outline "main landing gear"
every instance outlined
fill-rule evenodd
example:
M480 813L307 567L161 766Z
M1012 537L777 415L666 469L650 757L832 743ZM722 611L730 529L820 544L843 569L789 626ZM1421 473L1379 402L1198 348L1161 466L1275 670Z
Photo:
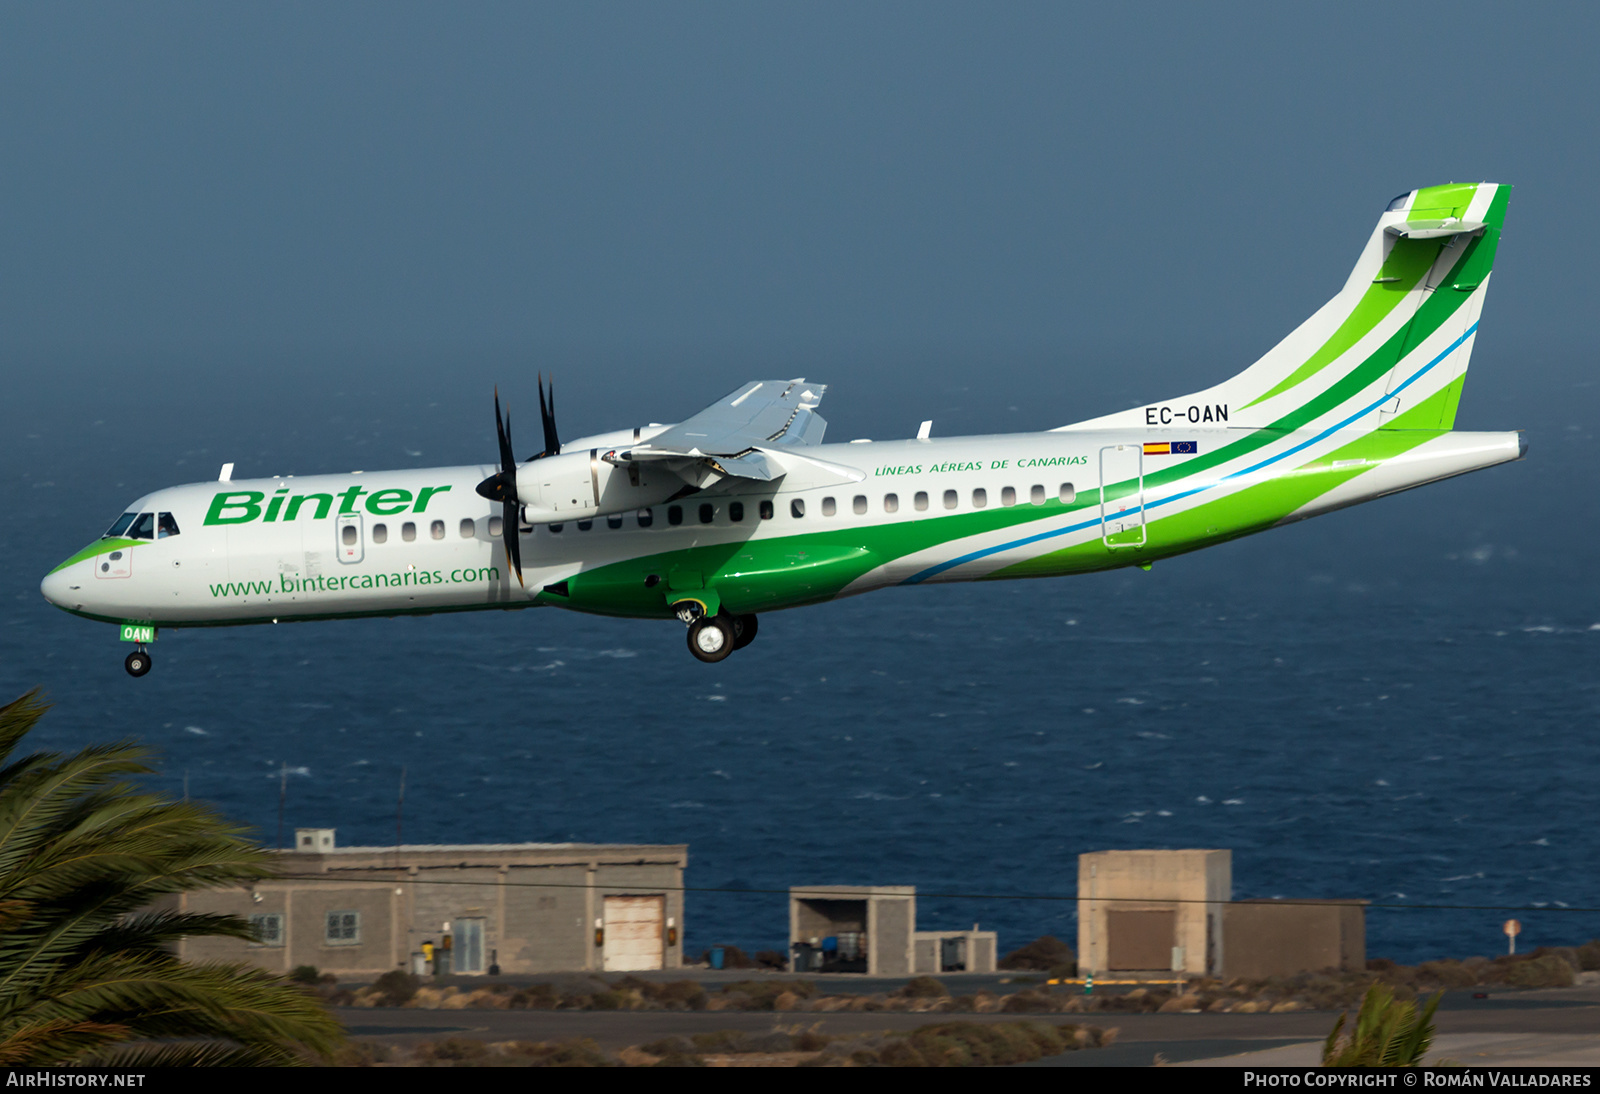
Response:
M151 654L141 646L125 658L125 668L129 675L135 677L141 677L149 672L152 666Z
M701 614L690 623L687 638L690 652L700 661L710 663L721 662L734 651L750 644L755 638L758 628L757 618L754 614L736 615L719 613L713 616Z

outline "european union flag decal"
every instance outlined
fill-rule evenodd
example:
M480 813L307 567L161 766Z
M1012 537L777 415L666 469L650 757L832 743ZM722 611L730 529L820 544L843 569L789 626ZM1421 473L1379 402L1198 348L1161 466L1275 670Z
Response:
M1192 455L1197 453L1197 442L1191 441L1180 441L1178 442L1172 442L1170 448L1171 454L1178 455Z
M1146 442L1143 446L1143 454L1148 455L1192 455L1197 453L1197 442L1191 441L1176 441L1174 442Z

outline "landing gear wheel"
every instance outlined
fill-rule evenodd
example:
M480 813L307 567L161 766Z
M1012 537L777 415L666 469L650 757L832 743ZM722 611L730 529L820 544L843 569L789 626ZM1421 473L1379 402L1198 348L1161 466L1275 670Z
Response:
M729 617L720 614L715 616L703 616L695 621L688 629L688 645L691 653L702 662L713 663L722 661L737 647L734 626Z
M734 637L733 649L738 650L747 646L755 639L758 629L758 621L756 614L733 615Z
M149 672L152 665L151 655L143 650L138 650L129 654L125 660L125 668L129 675L135 677L141 677Z

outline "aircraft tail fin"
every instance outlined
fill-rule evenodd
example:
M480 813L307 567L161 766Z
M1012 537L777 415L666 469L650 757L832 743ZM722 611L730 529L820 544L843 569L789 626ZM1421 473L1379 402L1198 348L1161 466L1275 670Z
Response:
M1295 428L1317 424L1360 430L1385 428L1452 429L1510 194L1510 186L1479 182L1416 189L1393 200L1379 220L1343 290L1250 367L1214 388L1061 428L1065 429L1200 425Z

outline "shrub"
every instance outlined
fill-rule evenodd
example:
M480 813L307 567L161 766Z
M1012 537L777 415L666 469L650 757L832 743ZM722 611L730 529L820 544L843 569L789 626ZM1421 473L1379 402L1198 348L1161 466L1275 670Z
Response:
M555 1009L560 1001L560 994L553 985L545 983L536 983L523 988L513 993L509 1001L509 1007L513 1009Z
M413 998L421 985L420 977L399 969L395 969L386 972L377 978L372 986L380 995L381 1005L392 1007L402 1007Z
M894 994L908 998L932 998L947 997L949 993L944 984L936 978L929 976L919 976L913 978L900 987Z
M1529 960L1513 963L1505 972L1505 979L1508 984L1522 988L1546 988L1571 986L1575 981L1574 967L1556 953L1547 953Z
M289 973L287 978L293 982L310 985L314 985L320 982L320 973L316 966L309 965L301 965L296 967Z
M452 1063L483 1058L490 1054L490 1048L481 1040L452 1037L436 1042L424 1042L417 1045L413 1051L414 1058L422 1062L439 1062Z
M1005 955L997 965L1002 970L1023 970L1046 971L1069 964L1076 971L1076 955L1068 944L1052 936L1046 935Z
M788 967L788 959L784 953L774 950L760 950L754 956L754 961L757 966L776 971L785 971Z

